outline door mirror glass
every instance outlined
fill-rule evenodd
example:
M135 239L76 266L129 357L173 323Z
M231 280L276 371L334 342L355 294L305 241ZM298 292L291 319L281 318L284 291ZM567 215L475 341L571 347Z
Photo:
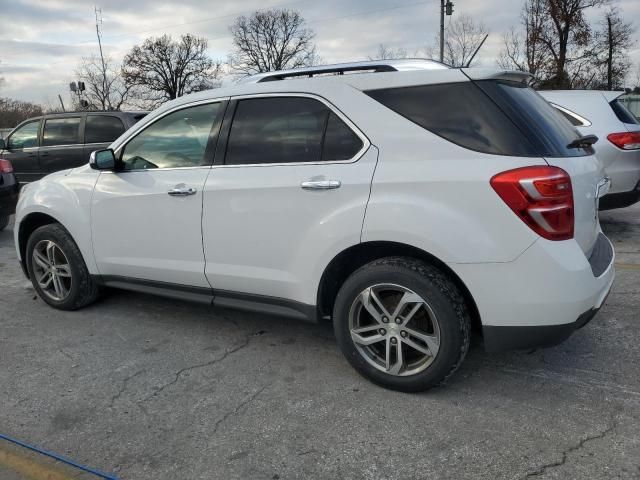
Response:
M112 149L105 149L92 152L90 156L90 164L91 168L98 170L114 170L116 165L116 160L114 152Z

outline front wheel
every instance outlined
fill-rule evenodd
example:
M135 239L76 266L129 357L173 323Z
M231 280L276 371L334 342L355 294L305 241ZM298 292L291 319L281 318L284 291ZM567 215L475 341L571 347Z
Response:
M89 274L81 253L78 247L69 233L60 224L50 224L37 228L29 238L25 254L25 259L30 278L35 289L41 298L50 305L60 310L74 310L87 305L95 300L98 295L98 287Z
M375 383L390 389L408 392L424 391L445 381L461 364L467 352L470 340L470 317L463 298L458 289L448 276L438 269L421 261L400 257L388 257L373 262L362 267L351 275L340 289L334 306L334 327L339 346L350 364L361 374Z

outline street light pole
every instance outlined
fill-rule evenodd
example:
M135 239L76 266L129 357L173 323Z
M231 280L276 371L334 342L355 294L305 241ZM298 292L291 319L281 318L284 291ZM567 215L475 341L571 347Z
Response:
M440 62L443 62L444 52L444 26L445 4L445 0L440 0L441 5L440 10L440 45L439 58Z

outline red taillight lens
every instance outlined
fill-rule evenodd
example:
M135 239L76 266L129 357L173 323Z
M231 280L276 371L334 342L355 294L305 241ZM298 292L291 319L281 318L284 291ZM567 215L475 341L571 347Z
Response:
M640 132L622 132L620 133L613 133L608 135L607 138L611 143L624 150L633 150L640 149Z
M0 159L0 173L9 173L13 172L13 167L10 161L9 161L5 159Z
M571 180L567 172L558 167L546 166L530 166L507 171L495 175L490 182L492 187L506 204L531 228L542 237L551 240L565 240L573 238L574 232L574 206Z

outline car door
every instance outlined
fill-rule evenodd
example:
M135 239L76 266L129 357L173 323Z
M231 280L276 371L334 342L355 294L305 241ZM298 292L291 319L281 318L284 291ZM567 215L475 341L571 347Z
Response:
M54 172L70 168L74 168L87 163L84 157L83 135L84 123L84 114L74 116L46 117L44 122L41 145L39 151L39 161L41 170L45 175Z
M126 129L122 119L114 115L108 115L96 113L88 113L86 117L84 133L84 163L88 162L90 154L94 151L106 148L115 140L124 133Z
M101 173L95 186L92 202L92 237L95 259L101 275L117 280L143 280L181 286L210 287L205 277L201 227L202 195L204 183L209 172L225 102L219 101L179 107L157 118L115 151L121 167L117 171Z
M42 176L38 160L39 139L41 119L37 119L23 124L11 133L7 140L7 149L2 153L3 158L11 161L18 181L22 184L37 180Z
M359 242L364 214L378 152L346 117L323 100L312 96L290 94L239 98L230 104L223 130L216 154L216 162L205 186L203 220L203 238L206 261L206 275L218 295L225 291L241 292L316 304L309 292L315 287L309 279L316 276L318 267L341 249Z

